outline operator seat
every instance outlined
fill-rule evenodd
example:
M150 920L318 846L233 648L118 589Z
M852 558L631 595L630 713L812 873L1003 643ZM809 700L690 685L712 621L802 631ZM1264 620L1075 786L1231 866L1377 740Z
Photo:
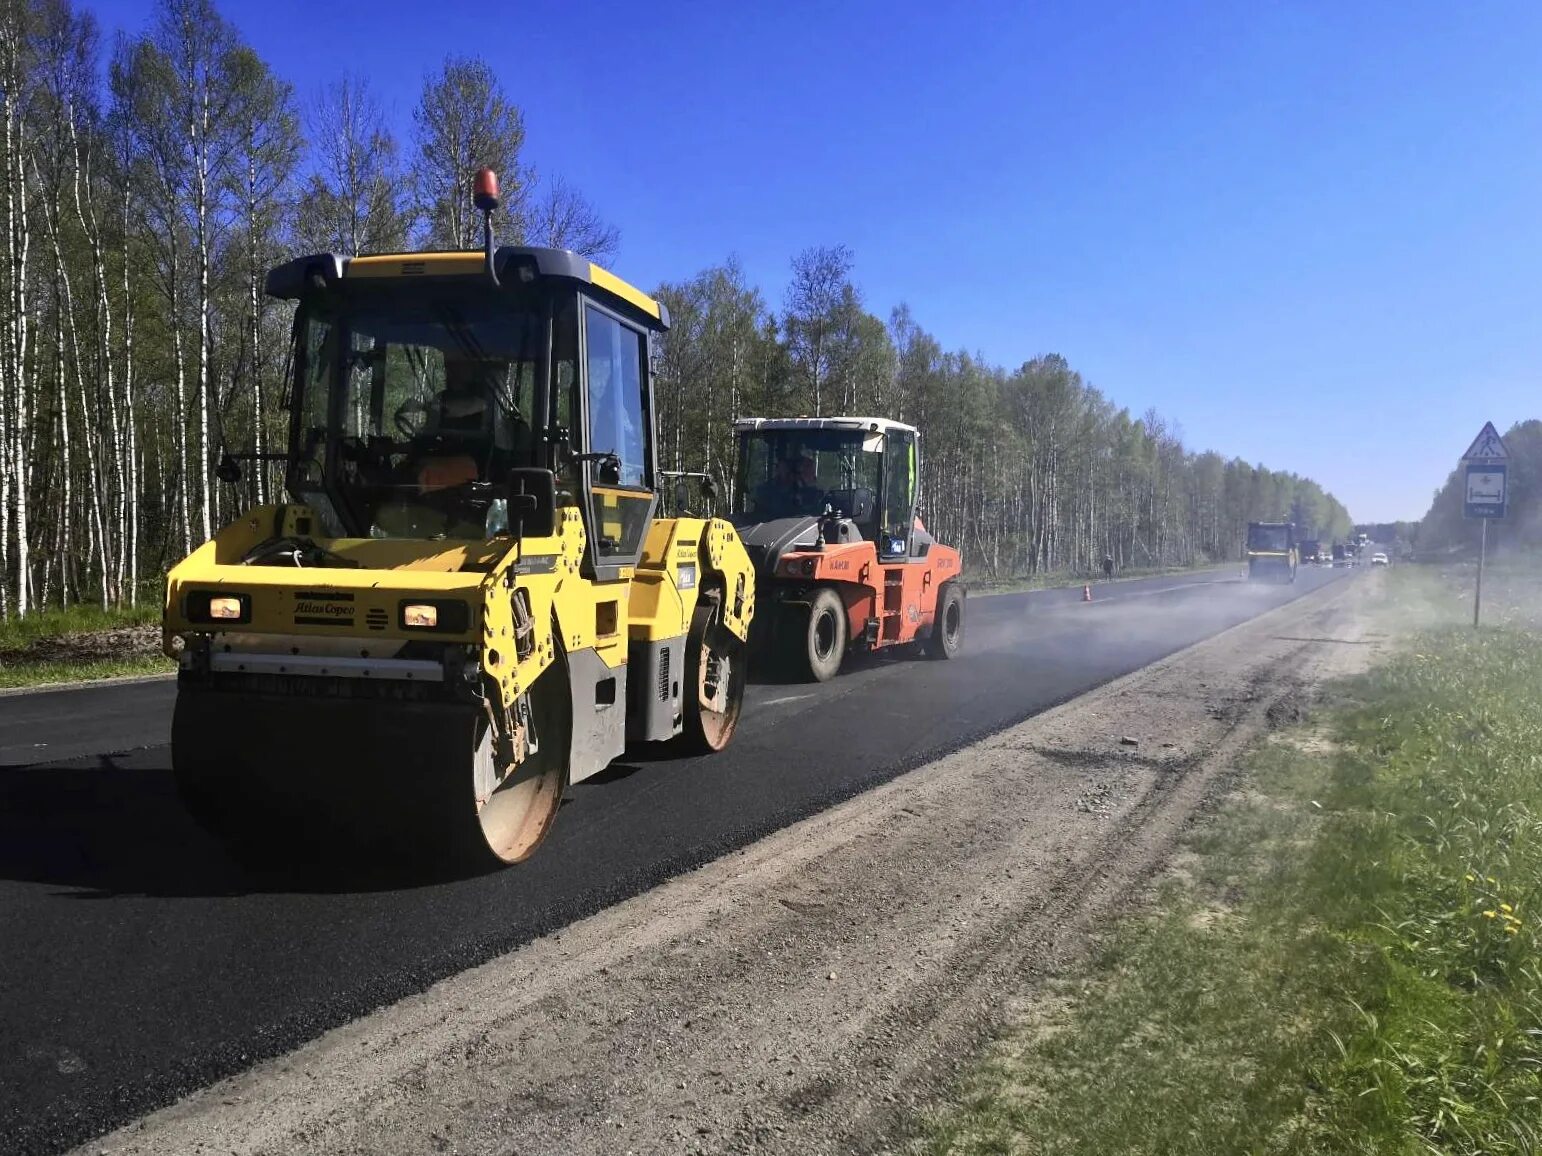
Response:
M528 443L528 427L516 411L505 414L499 400L499 379L508 377L508 364L446 358L446 388L439 393L429 410L428 423L415 441L419 447L417 484L424 491L458 485L475 480L500 481L516 456L519 443Z
M915 519L910 539L910 557L918 559L925 557L936 540L924 527L919 517Z
M424 492L451 487L481 478L481 468L473 450L484 448L476 443L486 443L487 405L485 397L465 389L448 388L439 393L429 411L429 419L417 440L422 451L416 462L416 485Z

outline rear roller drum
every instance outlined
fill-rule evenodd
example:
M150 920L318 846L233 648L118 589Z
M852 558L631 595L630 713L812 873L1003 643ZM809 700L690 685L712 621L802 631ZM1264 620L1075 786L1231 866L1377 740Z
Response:
M747 668L747 651L745 645L722 625L721 591L703 593L693 614L686 644L686 685L688 689L684 706L682 740L688 750L698 753L711 753L725 749L735 732L742 707Z

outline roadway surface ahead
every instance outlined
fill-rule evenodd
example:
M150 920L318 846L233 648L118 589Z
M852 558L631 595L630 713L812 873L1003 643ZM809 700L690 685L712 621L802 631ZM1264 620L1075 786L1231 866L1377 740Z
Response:
M956 661L868 660L823 685L752 685L736 742L716 758L624 761L572 790L549 840L527 864L485 876L407 888L384 885L333 889L245 873L183 815L170 782L168 738L174 684L165 681L0 698L0 1152L57 1152L444 977L598 910L830 804L1354 571L1303 568L1295 587L1248 585L1235 570L1096 586L1093 604L1081 604L1079 589L977 598L967 604L965 651Z

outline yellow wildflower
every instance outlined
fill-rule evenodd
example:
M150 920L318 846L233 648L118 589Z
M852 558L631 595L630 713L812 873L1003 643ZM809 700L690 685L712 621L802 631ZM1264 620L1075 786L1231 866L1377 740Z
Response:
M1518 925L1511 924L1505 926L1503 930L1506 934L1513 935L1518 934Z
M1464 876L1466 883L1472 883L1476 882L1476 876L1472 874L1468 874Z
M1509 903L1500 903L1498 909L1508 914L1513 913L1514 909Z
M1492 919L1497 918L1497 912L1493 910L1485 910L1481 913L1485 918Z
M1497 885L1498 880L1491 876L1486 876L1485 878L1488 883Z

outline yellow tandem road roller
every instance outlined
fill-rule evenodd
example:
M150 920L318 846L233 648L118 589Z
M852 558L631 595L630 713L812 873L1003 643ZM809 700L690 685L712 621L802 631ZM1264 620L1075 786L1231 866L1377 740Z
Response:
M201 824L245 852L366 848L491 866L527 858L547 834L568 785L600 772L631 743L673 740L705 753L727 746L740 716L754 594L752 563L731 525L717 518L658 517L650 340L669 326L661 304L571 251L493 245L496 177L478 173L476 202L487 218L485 251L300 257L269 272L266 293L296 303L286 453L225 455L219 476L239 481L242 457L284 460L289 502L248 511L175 567L167 580L163 645L179 666L172 763L181 799Z

